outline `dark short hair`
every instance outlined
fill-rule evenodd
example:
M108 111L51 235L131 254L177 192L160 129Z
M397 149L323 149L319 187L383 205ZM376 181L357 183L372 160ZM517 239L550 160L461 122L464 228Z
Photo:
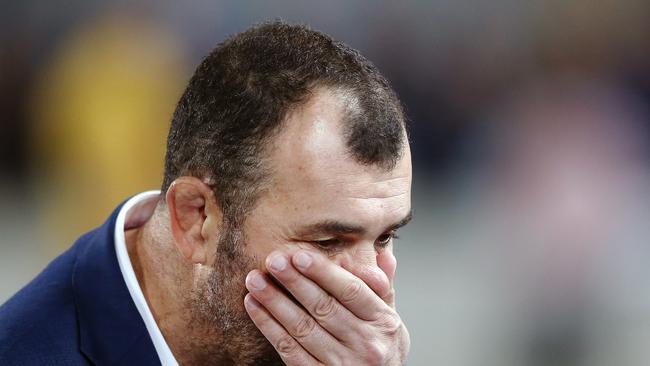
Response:
M175 110L168 137L162 191L166 192L173 180L180 176L189 175L209 180L226 219L238 221L252 207L259 192L260 184L268 173L264 163L264 150L270 138L279 130L288 110L307 100L311 91L318 87L329 87L344 90L355 98L358 106L346 114L344 131L350 155L361 164L378 166L388 170L393 168L399 159L405 144L404 137L405 120L400 102L387 81L374 66L357 51L321 33L302 26L276 21L255 26L229 38L215 48L196 69Z

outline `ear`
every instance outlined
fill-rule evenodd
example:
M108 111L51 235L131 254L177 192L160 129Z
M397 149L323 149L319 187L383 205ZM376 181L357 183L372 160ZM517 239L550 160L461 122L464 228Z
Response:
M185 176L177 179L171 184L166 194L166 201L169 213L172 234L176 245L182 255L189 261L195 264L206 264L210 253L214 246L219 233L222 220L222 212L217 203L212 189L199 178Z

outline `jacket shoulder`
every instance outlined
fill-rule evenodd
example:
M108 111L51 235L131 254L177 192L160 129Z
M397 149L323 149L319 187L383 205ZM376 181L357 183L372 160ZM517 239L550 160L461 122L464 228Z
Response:
M73 288L73 275L78 251L83 249L93 231L82 237L67 251L51 262L40 274L0 307L0 365L84 365L89 364L79 350L79 332Z

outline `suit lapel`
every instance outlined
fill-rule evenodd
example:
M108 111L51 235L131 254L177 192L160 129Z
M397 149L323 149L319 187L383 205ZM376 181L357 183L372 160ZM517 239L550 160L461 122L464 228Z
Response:
M113 213L104 225L80 238L77 244L80 248L72 278L80 330L81 351L96 365L160 365L159 359L142 319L133 302L125 283L117 261L114 244L114 229L117 216L122 204Z

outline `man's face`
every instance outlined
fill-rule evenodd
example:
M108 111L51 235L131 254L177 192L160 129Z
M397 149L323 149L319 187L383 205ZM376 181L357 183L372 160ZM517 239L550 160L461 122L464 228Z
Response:
M392 250L392 234L410 216L411 165L408 145L395 168L389 171L372 166L365 166L358 163L349 154L342 131L341 122L347 101L340 96L321 88L306 105L291 112L288 116L282 132L274 141L270 162L272 173L270 188L263 195L246 221L245 230L247 254L257 259L260 269L264 268L263 261L270 252L279 249L291 253L300 248L324 252L345 268L356 266L376 266L375 258L379 250Z
M269 185L246 220L244 231L242 263L236 264L247 268L236 269L225 259L215 258L215 268L225 278L212 282L211 287L222 287L213 293L230 297L228 302L241 322L237 333L252 333L240 336L237 342L256 346L258 351L272 351L249 319L243 308L242 297L246 292L243 279L248 271L256 267L264 271L264 260L274 249L291 253L303 249L323 252L336 263L349 270L361 266L377 266L376 257L382 250L392 251L392 237L400 226L406 223L410 215L411 170L410 153L407 145L396 167L390 171L357 163L348 153L341 127L346 101L339 96L326 90L319 90L308 103L288 115L281 133L274 138L268 161L272 171ZM220 265L230 269L219 270Z

